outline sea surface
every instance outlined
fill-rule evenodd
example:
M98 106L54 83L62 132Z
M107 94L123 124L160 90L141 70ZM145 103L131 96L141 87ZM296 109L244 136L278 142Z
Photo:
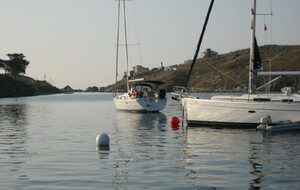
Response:
M255 189L270 190L274 189L287 190L294 190L300 188L300 132L278 133L265 133L251 129L219 129L204 127L190 128L184 123L178 127L170 127L169 120L172 116L183 117L180 102L169 99L166 108L159 113L129 113L116 111L113 103L111 94L101 93L80 93L18 98L10 98L0 99L0 190L25 190L101 189L168 189L233 190ZM106 133L110 138L109 150L98 150L95 141L96 135Z

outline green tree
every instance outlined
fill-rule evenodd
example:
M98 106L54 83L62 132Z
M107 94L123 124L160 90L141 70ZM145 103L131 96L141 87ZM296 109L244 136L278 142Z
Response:
M29 64L29 61L26 60L24 55L22 53L20 54L15 53L13 54L7 54L7 55L9 58L9 60L1 60L0 58L0 68L3 68L6 72L10 73L13 77L15 77L19 74L25 74L26 69Z

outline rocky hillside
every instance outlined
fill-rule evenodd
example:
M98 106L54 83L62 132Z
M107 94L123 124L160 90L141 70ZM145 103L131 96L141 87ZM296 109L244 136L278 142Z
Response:
M246 87L248 83L249 55L249 49L244 49L208 58L198 59L195 65L188 84L188 88L192 88L196 91L208 92L213 91L246 91ZM269 71L270 68L273 71L300 71L300 45L293 46L273 45L259 47L262 60L263 67L262 71ZM150 80L161 80L165 82L164 88L168 91L172 91L173 86L180 86L184 85L191 63L179 64L176 70L166 70L152 71L138 76L138 78L144 78ZM288 77L284 77L272 84L271 89L277 91L285 86L293 86L298 89L300 88L300 76L290 76ZM263 77L259 75L256 82L257 86L270 80L268 76ZM112 85L100 88L100 91L112 91ZM125 89L126 87L124 78L119 83L120 88Z
M17 76L16 78L12 78L12 77L8 75L0 74L0 98L3 97L15 97L28 96L39 95L50 94L61 93L61 90L53 86L47 82L45 81L38 81L26 76Z

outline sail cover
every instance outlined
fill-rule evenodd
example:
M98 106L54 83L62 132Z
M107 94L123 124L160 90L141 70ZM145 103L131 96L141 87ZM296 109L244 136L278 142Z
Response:
M255 41L254 54L254 58L253 65L254 63L254 68L253 68L254 70L261 69L261 59L257 43L256 37L255 36Z

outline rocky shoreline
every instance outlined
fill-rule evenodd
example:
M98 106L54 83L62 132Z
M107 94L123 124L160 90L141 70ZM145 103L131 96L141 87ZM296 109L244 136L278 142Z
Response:
M0 74L0 98L11 97L33 96L38 95L42 95L53 94L62 93L62 91L61 90L45 81L41 81L35 80L29 77L23 76L20 75L15 77L11 77L10 75L4 74Z

